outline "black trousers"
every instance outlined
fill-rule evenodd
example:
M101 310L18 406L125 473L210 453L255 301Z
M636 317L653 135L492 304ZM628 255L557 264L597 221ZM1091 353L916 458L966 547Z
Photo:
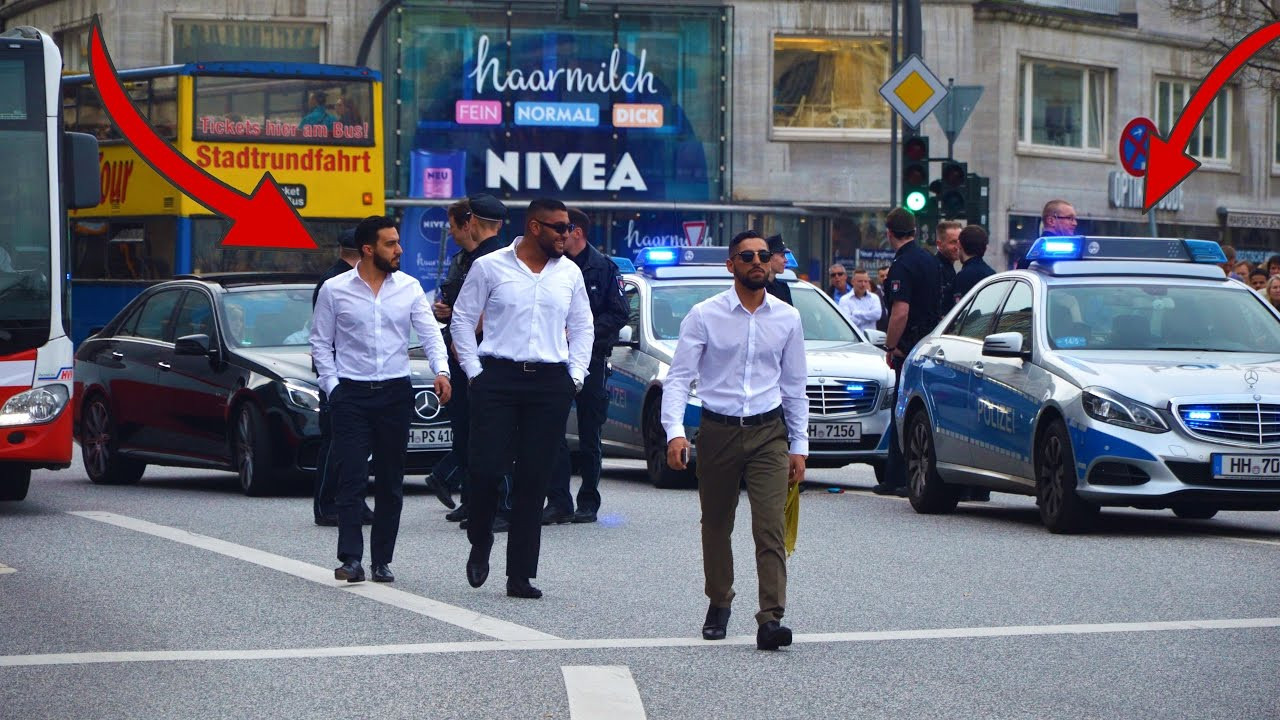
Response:
M323 516L336 514L337 464L332 456L332 431L331 412L327 395L321 389L319 414L320 442L314 483L313 512L317 520Z
M433 470L437 482L444 482L448 488L455 482L460 486L461 504L467 506L469 491L467 479L469 468L470 426L470 390L467 382L459 382L453 385L453 394L447 406L453 437L450 452L437 463ZM510 478L508 474L500 485L498 510L501 515L510 514ZM452 378L467 378L465 373L454 357L449 355L449 367Z
M339 525L338 559L343 562L363 559L362 514L369 473L368 459L372 453L375 484L375 505L371 536L371 561L375 564L391 563L393 557L403 502L403 472L414 396L410 380L406 377L370 385L341 380L329 399L333 434L333 456L337 458L339 480L336 499Z
M898 437L896 415L891 412L889 428L890 438L885 466L885 470L883 484L892 487L905 487L907 483L906 463ZM900 385L902 364L906 359L894 356L892 366L895 372L895 389Z
M591 360L582 390L575 399L582 481L577 497L577 509L586 512L599 512L601 499L598 489L602 464L601 431L607 418L608 398L606 385L610 372L606 358L602 356ZM570 488L571 462L567 441L562 436L554 473L548 490L547 505L566 512L574 512L574 502Z
M484 371L471 384L471 439L469 465L468 536L473 547L488 551L493 543L492 526L503 476L513 464L510 527L507 545L507 576L517 578L536 578L540 550L541 514L559 445L563 438L569 407L575 395L575 388L565 365L540 365L535 367L483 358Z

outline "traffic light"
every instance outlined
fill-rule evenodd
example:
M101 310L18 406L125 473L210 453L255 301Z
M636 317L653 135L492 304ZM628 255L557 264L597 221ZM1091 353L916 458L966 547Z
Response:
M937 197L938 210L942 218L949 220L964 218L968 207L968 181L967 164L953 161L943 162L940 179L931 184L930 189Z
M925 136L914 136L904 140L901 149L901 171L902 205L914 213L919 214L926 209L929 199L928 195L929 179L929 139Z
M984 228L988 228L989 210L989 178L970 173L966 179L966 205L965 216L968 223L980 225Z

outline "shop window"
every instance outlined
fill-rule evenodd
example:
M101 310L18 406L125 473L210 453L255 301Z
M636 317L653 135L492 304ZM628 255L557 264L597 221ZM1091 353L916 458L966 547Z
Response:
M892 112L878 92L890 73L889 45L886 39L776 36L773 45L773 125L775 138L793 137L810 139L826 137L846 139L861 136L876 138L889 132Z
M1108 122L1106 82L1109 74L1106 70L1033 61L1023 62L1019 78L1020 92L1020 143L1030 146L1101 151L1104 146L1104 132Z
M1221 165L1228 165L1231 157L1233 88L1225 87L1210 103L1201 121L1194 129L1187 147L1188 153L1206 163ZM1197 87L1193 81L1163 79L1156 82L1155 93L1155 122L1160 133L1166 136L1178 119L1184 107Z

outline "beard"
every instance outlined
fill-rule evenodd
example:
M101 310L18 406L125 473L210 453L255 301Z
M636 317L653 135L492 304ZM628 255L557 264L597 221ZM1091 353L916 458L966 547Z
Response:
M398 257L390 260L385 259L375 254L373 257L374 266L379 270L386 273L391 273L399 270L400 266L400 261Z
M538 238L538 245L544 253L549 259L557 259L563 257L565 253L563 249L556 249L557 236L548 237L541 235Z
M745 273L735 273L735 279L745 287L750 290L755 291L764 288L768 282L770 273L766 272L757 277L752 277L750 269Z

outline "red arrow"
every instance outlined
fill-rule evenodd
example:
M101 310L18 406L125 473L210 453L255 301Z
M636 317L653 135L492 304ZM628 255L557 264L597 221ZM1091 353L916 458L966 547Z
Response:
M1200 166L1200 162L1184 152L1195 128L1200 122L1210 104L1234 73L1264 47L1280 37L1280 21L1260 28L1243 39L1219 61L1196 89L1166 139L1151 134L1143 209L1147 212Z
M136 109L120 84L116 70L105 48L96 17L92 27L90 46L90 73L107 114L141 158L181 191L211 211L232 221L232 225L223 241L223 246L263 247L297 249L316 249L316 245L305 228L296 210L284 197L270 172L264 174L251 196L246 195L201 169L164 140Z

